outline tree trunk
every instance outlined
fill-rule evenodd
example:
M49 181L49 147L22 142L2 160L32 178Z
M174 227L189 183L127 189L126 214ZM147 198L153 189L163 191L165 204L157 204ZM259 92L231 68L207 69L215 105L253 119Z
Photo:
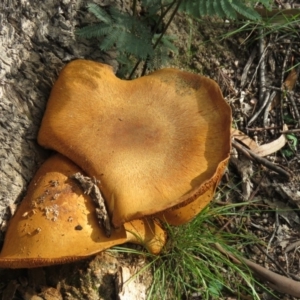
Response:
M85 23L93 21L86 10L85 1L63 0L58 1L48 0L41 1L35 0L2 0L0 4L0 139L1 143L0 154L1 167L0 172L0 217L1 241L3 238L8 220L14 212L18 203L23 197L29 182L43 161L50 155L50 151L43 150L37 143L36 139L38 130L52 86L63 66L70 61L77 58L85 58L110 64L116 69L117 65L116 61L107 54L101 53L97 47L97 43L78 39L75 34L75 28L83 25L83 18ZM0 270L0 281L6 284L6 288L2 292L2 299L13 299L18 296L28 299L38 294L45 299L116 299L117 292L115 285L115 277L122 257L103 253L96 258L77 264L31 270ZM142 299L141 294L138 299Z

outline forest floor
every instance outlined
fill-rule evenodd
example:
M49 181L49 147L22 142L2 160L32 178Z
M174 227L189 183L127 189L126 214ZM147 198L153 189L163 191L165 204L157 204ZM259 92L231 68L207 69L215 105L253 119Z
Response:
M220 229L232 232L242 226L248 233L259 237L262 243L249 245L243 251L246 257L266 268L300 282L300 145L300 86L298 78L300 57L299 24L273 31L275 24L262 28L252 25L229 37L229 33L237 30L239 25L220 21L210 18L200 21L195 21L179 14L170 32L178 38L176 42L180 52L174 59L171 66L207 76L218 82L226 100L230 104L233 115L233 140L232 155L229 166L218 189L218 196L212 205L216 206L233 203L247 203L234 217L218 218ZM134 264L138 271L144 263L144 257L132 258L128 255L105 252L92 259L74 264L28 270L0 270L0 294L3 299L116 299L116 276L120 267L120 256L123 261L123 266L130 268ZM231 295L223 299L243 299L241 295ZM287 295L280 295L278 299L297 299ZM261 299L274 299L269 294L262 294ZM191 296L190 300L203 299Z
M299 35L294 35L295 27L287 27L281 31L273 22L267 26L249 25L245 31L235 25L217 22L211 18L199 23L184 19L188 24L180 28L187 30L180 40L183 46L180 58L183 68L189 67L192 71L206 75L218 82L227 101L231 105L233 116L233 135L232 154L228 170L219 187L221 194L221 201L215 201L215 205L243 202L248 202L247 206L240 209L238 216L220 219L219 224L223 230L234 233L237 228L244 227L247 233L257 236L264 245L259 244L248 245L244 250L247 257L264 267L299 281L300 277L299 257L300 259L300 232L299 205L300 195L300 154L299 147L300 129L299 113L300 105L299 64L300 60ZM280 295L278 299L293 299L286 295ZM261 295L262 299L275 299L268 295ZM234 296L227 299L236 299Z

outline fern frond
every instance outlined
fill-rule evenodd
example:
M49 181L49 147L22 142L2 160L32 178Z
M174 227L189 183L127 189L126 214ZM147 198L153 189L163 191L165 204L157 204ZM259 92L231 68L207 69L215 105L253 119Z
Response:
M89 25L82 28L76 30L76 34L81 37L86 38L100 37L104 36L108 34L112 31L112 27L110 25L104 24L92 24L94 25Z
M200 18L202 15L200 11L197 6L197 4L195 0L183 0L180 5L179 10L184 12L191 16L195 17L196 18ZM204 0L200 0L198 1L202 1Z
M160 68L165 65L170 61L169 52L170 51L166 51L165 47L162 45L158 47L155 50L153 57L149 60L148 65L148 69L152 70Z
M261 16L253 9L248 7L241 2L242 1L236 0L230 0L230 2L233 8L241 15L251 20L256 21L261 19Z
M128 53L128 54L133 55L139 59L145 60L148 56L152 56L153 52L153 50L152 45L150 41L147 42L144 38L140 38L134 35L129 32L123 31L119 36L116 42L117 48L120 51Z
M207 15L206 0L199 0L198 7L199 14L202 16L206 16Z
M215 13L214 9L213 2L217 0L207 0L205 1L206 3L207 15L209 16L213 16Z
M123 53L117 52L117 54L116 58L119 64L119 67L117 73L118 77L124 78L129 74L131 73L133 65L135 64L137 60L131 56L127 56L129 55L127 53Z
M116 30L114 30L102 40L100 44L100 48L102 51L106 51L111 49L116 43L120 35L120 32Z
M211 16L216 15L222 18L227 17L231 19L237 19L237 13L249 19L254 20L260 20L260 15L252 8L244 3L248 3L254 6L254 0L245 1L237 0L182 0L180 10L186 13L191 16L198 18L204 16ZM271 0L263 0L259 1L265 6L270 7Z
M157 14L157 12L161 10L161 9L164 5L168 5L168 3L163 3L167 1L155 0L142 0L141 3L142 6L149 16L150 15L154 16L153 15Z
M87 5L88 9L89 12L93 14L94 14L95 17L101 21L107 24L111 24L112 23L112 19L106 11L97 5L93 3L91 3Z
M222 18L225 18L226 16L225 12L223 11L222 6L221 4L222 0L214 0L213 2L214 14Z
M178 48L174 45L173 41L176 40L176 37L171 36L167 35L164 35L160 42L161 42L162 46L165 47L165 48L167 52L172 51L177 54L178 52ZM154 44L155 43L157 39L158 39L160 35L156 34L158 35L154 35L153 40Z
M234 9L231 5L230 2L230 0L221 0L220 3L224 12L228 18L232 19L236 19L237 17L236 11Z

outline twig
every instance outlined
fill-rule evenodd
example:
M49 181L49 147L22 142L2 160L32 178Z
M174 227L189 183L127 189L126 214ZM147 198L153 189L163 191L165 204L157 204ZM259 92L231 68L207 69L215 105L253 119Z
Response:
M214 245L217 250L221 253L228 257L236 264L244 264L259 277L263 280L266 281L271 288L278 292L296 297L300 297L300 282L294 280L278 274L263 267L247 259L242 258L238 258L224 249L219 243L215 243Z
M259 54L261 58L261 61L259 66L260 84L259 99L259 103L262 104L263 100L263 98L267 98L266 94L266 90L265 86L266 82L266 71L265 56L264 51L265 53L265 47L263 30L261 27L259 30L259 37L260 35L259 42Z
M265 85L265 88L273 90L280 92L284 92L285 91L281 88L280 88L273 86Z
M270 93L268 92L266 92L266 95L269 95L269 100L268 100L266 105L265 108L263 119L263 124L266 128L267 124L267 121L269 113L269 109L273 100L275 97L277 92L274 92L274 90L270 96Z
M250 120L247 125L249 127L257 118L266 106L267 106L267 108L273 99L273 92L271 96L270 97L270 93L269 91L264 94L266 94L263 103L260 104L260 107L258 111L254 114Z
M97 185L99 181L98 182L95 178L91 179L90 177L84 176L79 172L74 174L71 177L69 177L78 181L84 193L85 194L89 195L96 205L96 214L100 224L101 225L103 226L105 233L106 236L109 237L111 236L111 225L108 213L105 205L105 201Z
M280 167L272 163L268 160L255 154L255 153L243 146L234 140L232 140L232 144L237 150L241 152L248 157L253 160L280 174L290 179L291 175L286 171Z
M283 88L285 73L286 67L290 53L291 53L293 43L292 40L289 44L288 49L287 48L286 53L283 63L281 75L281 85Z
M248 72L251 66L256 55L257 50L255 47L252 51L250 56L243 70L243 72L241 78L241 89L243 89L246 83Z
M279 132L285 134L292 133L299 133L300 131L300 129L291 129L289 130L281 131Z
M226 229L228 233L229 231L227 229L230 224L231 223L238 217L236 216L241 216L244 211L246 208L246 206L242 206L238 211L239 212L230 219L219 229L217 233L222 232L220 231L224 231L224 229ZM256 188L251 194L248 200L248 202L251 202L259 190L260 189L260 185L263 181L262 179Z
M292 93L287 92L286 97L287 95L288 100L291 102L294 112L296 116L296 120L298 120L298 125L300 128L300 115L296 104L294 100L294 98L292 94Z
M275 265L276 265L277 268L281 270L281 271L286 277L290 277L290 276L278 262L274 259L266 252L262 249L260 245L256 243L255 246L265 255L266 255L269 260Z
M258 63L258 64L252 77L247 86L247 89L250 90L250 85L251 87L252 83L257 75L257 74L259 67L259 66L261 62L262 57L261 57L259 62Z
M248 128L247 126L246 130L249 131L262 131L271 130L280 129L283 127L275 126L271 126L269 127L260 127ZM283 133L285 132L280 132Z
M264 254L268 255L268 252L271 244L275 237L277 233L277 231L279 227L279 223L278 212L276 208L275 218L276 222L275 223L275 227L271 237L270 237L267 248L267 252ZM261 248L260 250L263 252Z

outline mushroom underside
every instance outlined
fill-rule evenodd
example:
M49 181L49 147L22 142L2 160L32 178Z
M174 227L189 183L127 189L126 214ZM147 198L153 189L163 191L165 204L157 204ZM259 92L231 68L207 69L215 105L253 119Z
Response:
M53 149L68 157L84 170L90 177L94 177L101 181L101 190L105 199L115 227L121 226L124 222L150 215L192 202L208 190L215 186L224 170L219 164L228 159L230 150L231 111L224 99L218 86L214 81L205 77L174 69L164 69L131 81L119 80L107 65L78 59L64 68L53 88L51 94L38 136L39 143L45 147Z

